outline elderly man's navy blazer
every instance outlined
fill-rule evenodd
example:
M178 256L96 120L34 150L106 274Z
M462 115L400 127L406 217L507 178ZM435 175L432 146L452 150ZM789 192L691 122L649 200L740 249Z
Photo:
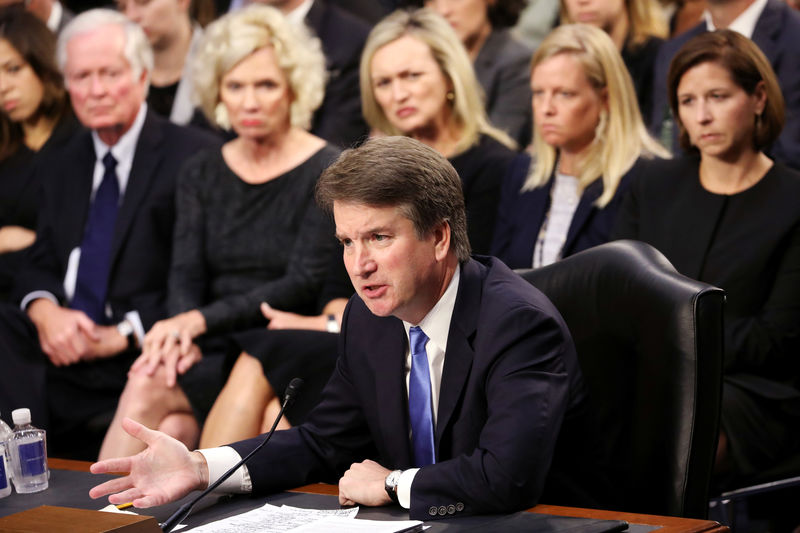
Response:
M582 474L596 480L587 470L587 457L591 456L592 433L586 427L585 395L572 339L558 312L542 294L494 258L477 258L462 265L461 277L450 327L442 378L435 436L436 464L420 468L412 484L410 518L429 519L442 516L515 511L535 505L541 496L552 461L560 470L554 494ZM390 469L413 468L405 375L407 339L402 322L394 317L379 318L371 313L360 298L354 295L345 312L337 366L324 391L322 401L303 425L274 435L272 443L254 457L248 468L256 492L271 492L315 481L335 482L352 463L371 458ZM261 439L257 438L231 445L242 455L253 449ZM560 431L570 438L557 440Z
M786 123L780 136L767 152L771 157L796 169L800 169L800 70L797 59L800 54L800 15L782 0L768 0L766 5L755 26L752 38L767 58L776 74L786 103ZM671 60L683 45L693 37L707 31L706 21L702 21L699 25L662 45L655 63L653 104L648 126L657 138L661 138L664 119L670 115L667 82L668 71ZM673 153L677 154L681 150L677 143L677 125L672 130Z
M527 178L531 162L529 154L520 154L512 163L503 183L492 245L491 254L501 259L512 269L532 267L533 255L537 238L550 206L551 191L554 181L552 176L545 185L521 193L522 187ZM629 171L623 176L611 201L601 209L594 204L603 192L602 179L597 179L584 189L571 221L562 250L563 258L588 248L607 242L616 222L618 211L627 191L632 176L643 173L647 161L639 159Z

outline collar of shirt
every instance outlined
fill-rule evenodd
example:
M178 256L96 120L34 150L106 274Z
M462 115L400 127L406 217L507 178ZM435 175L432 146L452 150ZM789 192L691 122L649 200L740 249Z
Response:
M314 0L305 0L304 2L287 14L285 16L288 21L292 24L296 25L303 24L307 15L310 10Z
M116 171L119 182L120 200L124 195L128 181L138 141L147 113L147 105L143 102L131 127L123 135L115 145L109 147L99 137L96 131L92 131L92 137L96 158L92 189L92 197L102 181L105 169L102 160L106 153L110 150L117 162Z
M766 6L768 0L756 0L748 7L729 25L727 29L733 30L750 39L751 39L758 20ZM703 14L708 31L714 31L717 29L713 22L709 11L706 9Z
M50 14L46 23L46 25L52 32L57 33L58 31L58 27L61 21L63 13L63 8L59 1L55 1L52 5Z
M461 268L459 264L444 294L418 325L429 339L426 345L431 382L431 394L433 413L433 420L435 425L438 413L438 402L449 330L459 285ZM410 348L406 349L406 369L405 374L407 391L411 364L411 357ZM407 338L409 337L409 329L414 325L404 321L403 322Z

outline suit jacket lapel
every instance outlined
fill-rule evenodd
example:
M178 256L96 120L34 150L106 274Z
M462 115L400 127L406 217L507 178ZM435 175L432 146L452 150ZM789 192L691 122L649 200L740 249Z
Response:
M134 220L140 205L150 190L156 167L162 158L165 147L163 143L163 131L154 118L151 111L148 112L137 142L133 162L124 196L119 211L115 227L111 264L113 265Z
M784 23L784 17L781 12L784 7L787 11L790 9L777 0L768 0L768 1L753 30L752 40L756 43L774 68L776 64L777 58L779 51L777 47L777 40L782 30Z
M474 356L472 341L476 330L481 297L481 276L479 264L473 259L462 265L460 284L450 325L440 391L435 438L436 458L440 457L440 442L464 393L464 387L470 372Z
M69 212L68 216L59 217L59 222L65 225L57 231L63 231L66 238L58 240L68 246L64 253L68 254L75 246L79 246L82 241L90 205L94 169L96 158L90 133L86 131L81 131L81 140L77 143L78 149L73 156L74 172L64 173L63 182L58 184L55 190L59 190L64 196L61 205ZM68 149L72 145L66 145Z
M405 469L413 466L410 439L410 426L408 412L408 399L405 380L405 356L408 343L402 322L398 319L392 319L386 329L380 328L373 333L377 338L371 344L377 348L370 352L370 361L375 378L376 402L386 408L381 412L385 413L379 420L379 425L389 455L398 468Z
M574 244L574 242L595 209L594 203L602 193L603 189L603 185L602 178L598 178L593 182L583 191L570 224L567 234L565 242L562 248L562 255L566 253Z

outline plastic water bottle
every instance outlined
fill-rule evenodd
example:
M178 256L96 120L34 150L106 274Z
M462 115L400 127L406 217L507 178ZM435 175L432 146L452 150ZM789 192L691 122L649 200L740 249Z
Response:
M48 477L46 446L46 435L44 430L38 429L31 425L31 417L29 408L15 409L12 413L12 418L15 425L10 443L13 472L13 482L18 494L38 492L48 488Z
M0 498L10 495L12 490L11 485L11 474L8 442L12 436L12 432L8 425L0 418Z

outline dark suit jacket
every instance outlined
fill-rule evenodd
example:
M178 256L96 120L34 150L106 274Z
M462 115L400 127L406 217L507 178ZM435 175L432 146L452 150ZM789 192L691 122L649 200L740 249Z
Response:
M535 244L541 227L550 208L551 191L554 181L554 176L545 185L526 192L520 192L527 177L531 162L529 154L520 154L512 163L503 183L491 253L502 260L512 269L532 267ZM616 221L618 211L626 193L632 176L643 172L648 163L640 158L622 179L612 200L601 210L594 204L603 192L602 179L596 179L583 192L572 219L562 251L563 258L588 248L607 242Z
M319 37L326 60L326 68L329 77L325 89L325 96L322 104L313 116L311 132L341 147L348 147L368 135L368 128L362 117L359 78L360 55L370 29L367 23L335 5L331 5L323 0L314 0L306 18L306 24Z
M492 124L505 131L522 147L527 146L531 139L532 119L530 81L530 64L532 52L526 45L518 41L506 29L492 31L481 48L474 62L475 72L486 96L486 109Z
M210 134L178 126L148 111L137 145L127 187L118 213L112 247L112 260L107 300L112 312L111 323L120 321L128 311L138 311L146 330L165 315L166 282L170 263L175 204L174 197L176 176L185 159L204 147L218 146L219 141ZM70 252L81 243L89 208L93 172L96 158L90 132L84 129L41 169L43 173L43 195L36 240L25 260L26 265L15 282L18 300L35 290L45 290L55 295L62 303L66 303L63 284Z
M461 277L447 343L435 432L436 464L420 468L412 484L410 518L431 519L443 515L506 512L527 508L539 501L554 452L583 464L572 471L584 470L591 440L584 427L585 394L570 333L557 311L543 295L494 258L483 257L462 265ZM375 317L356 295L345 310L337 367L323 393L323 399L304 425L276 434L268 447L254 457L249 466L254 491L267 492L321 480L335 482L351 464L371 457L389 469L412 468L405 372L406 335L400 319ZM242 455L251 450L261 439L252 439L231 445ZM560 430L571 438L555 441Z
M771 157L796 169L800 169L800 69L796 60L800 53L800 15L781 0L768 0L765 8L758 20L753 32L752 39L766 56L777 76L786 104L786 124L780 136L767 152ZM669 132L663 133L662 128L665 118L670 117L669 102L667 91L667 77L670 62L679 49L691 38L707 30L705 20L699 25L674 39L667 41L660 49L655 66L653 104L649 122L649 128L657 138L670 137ZM672 151L677 155L681 150L677 143L677 125L672 121Z
M710 193L701 186L698 175L699 159L692 157L653 164L648 175L635 179L621 211L614 237L642 240L658 248L682 274L720 287L726 291L725 321L725 374L758 376L800 390L800 377L795 356L800 348L800 208L796 200L800 195L800 174L777 163L755 186L730 196ZM777 386L763 388L761 392L768 397L777 390ZM747 380L757 389L763 379Z

